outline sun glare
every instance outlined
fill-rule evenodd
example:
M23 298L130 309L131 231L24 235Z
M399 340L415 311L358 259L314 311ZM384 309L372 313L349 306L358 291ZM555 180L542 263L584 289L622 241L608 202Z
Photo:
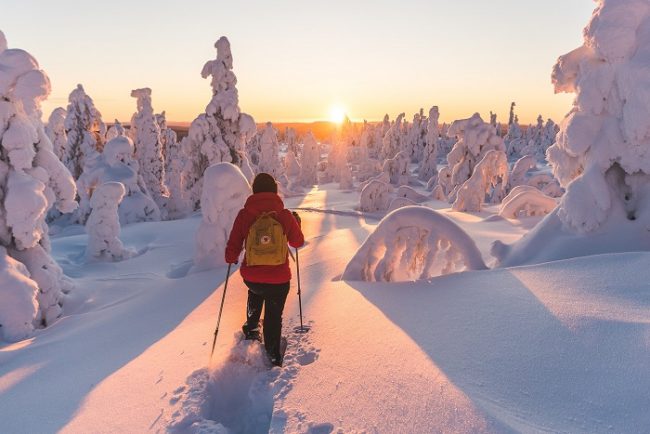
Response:
M337 124L341 124L344 120L346 116L346 112L344 108L339 105L335 105L330 107L330 111L329 115L330 121Z

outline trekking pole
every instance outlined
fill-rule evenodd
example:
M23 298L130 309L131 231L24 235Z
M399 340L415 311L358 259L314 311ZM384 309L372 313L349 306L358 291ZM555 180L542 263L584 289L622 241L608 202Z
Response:
M211 362L215 347L221 318L222 313L224 304L227 287L231 268L232 264L228 264L227 272L220 308L216 328L214 332L214 336L213 341L212 348L210 356L210 362Z
M297 275L298 295L299 301L300 323L300 332L303 333L309 330L307 329L304 328L303 323L302 310L301 295L300 272L299 261L298 248L295 248L295 256Z

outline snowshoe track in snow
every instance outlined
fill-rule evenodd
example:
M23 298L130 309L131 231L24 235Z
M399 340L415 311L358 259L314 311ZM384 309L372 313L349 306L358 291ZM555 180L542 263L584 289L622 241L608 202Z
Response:
M176 408L168 424L168 432L176 434L239 433L253 433L280 432L286 422L288 411L295 414L297 410L280 410L284 399L292 388L301 368L317 360L319 351L312 345L309 334L299 334L292 332L287 334L288 346L285 354L283 367L270 367L263 345L256 341L244 341L242 333L237 331L229 354L221 360L216 360L214 369L203 368L192 373L186 381L186 386L177 388L168 399L169 403Z

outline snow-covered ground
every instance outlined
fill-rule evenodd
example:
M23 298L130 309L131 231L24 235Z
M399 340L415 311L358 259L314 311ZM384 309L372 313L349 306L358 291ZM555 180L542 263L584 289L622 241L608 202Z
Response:
M289 207L300 209L307 243L300 251L303 313L311 332L297 335L298 303L294 278L284 317L288 346L284 367L267 370L259 344L237 343L244 317L246 290L237 272L230 279L214 358L208 368L210 349L225 277L225 267L190 274L199 215L176 221L140 223L123 226L120 239L137 254L122 262L85 262L86 235L81 227L69 227L53 238L53 255L77 287L66 299L64 317L25 342L0 345L0 433L27 433L260 432L647 432L650 422L650 287L650 252L620 253L570 259L537 265L454 274L414 283L377 283L340 281L345 266L382 216L357 212L358 192L341 192L332 183L286 200ZM472 214L450 212L448 204L434 201L424 204L444 212L472 236L488 265L490 245L496 238L511 244L538 222L538 216L512 221L497 217L497 206Z

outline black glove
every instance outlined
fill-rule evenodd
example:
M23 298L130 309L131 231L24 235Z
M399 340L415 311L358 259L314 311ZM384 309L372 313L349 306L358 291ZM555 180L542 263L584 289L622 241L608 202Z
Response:
M296 220L299 226L301 226L301 219L300 217L296 211L292 211L292 214Z

